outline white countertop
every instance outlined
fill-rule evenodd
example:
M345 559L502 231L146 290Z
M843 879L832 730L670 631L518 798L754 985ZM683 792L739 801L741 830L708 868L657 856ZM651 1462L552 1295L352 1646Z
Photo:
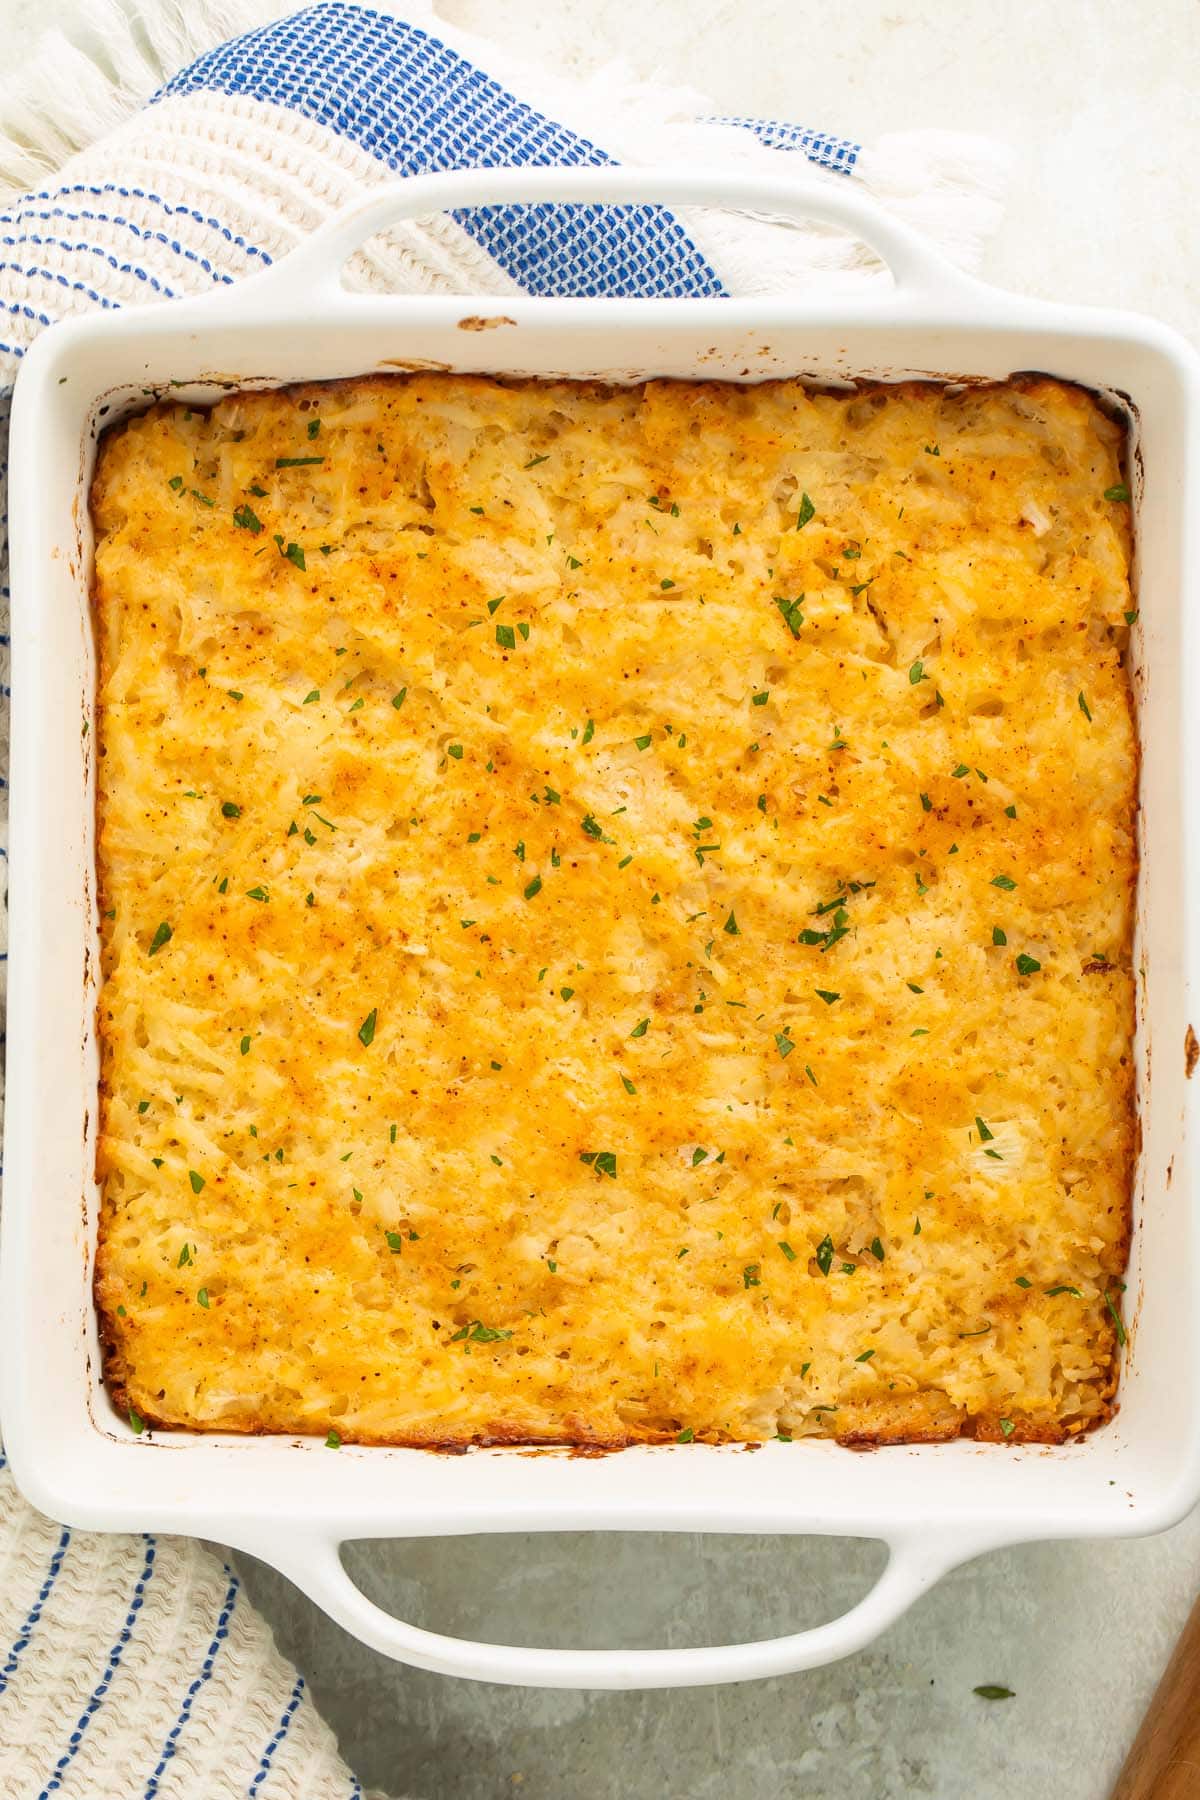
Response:
M1200 1515L1155 1541L1034 1546L990 1557L951 1576L873 1649L827 1671L734 1689L648 1695L532 1693L447 1682L393 1666L348 1640L275 1575L251 1566L248 1585L273 1618L282 1646L298 1658L363 1780L436 1800L920 1800L1005 1800L1022 1793L1062 1800L1104 1800L1200 1580ZM446 19L562 68L584 70L619 56L636 71L704 89L721 111L781 116L868 141L882 131L932 125L989 132L1020 152L1008 215L983 271L1000 284L1051 297L1146 309L1200 338L1200 112L1193 93L1200 64L1200 9L1190 0L868 0L835 8L776 0L461 0L441 0ZM816 1594L843 1608L866 1583L866 1558L839 1545L763 1540L551 1540L438 1542L361 1553L376 1588L446 1629L469 1625L482 1592L486 1625L528 1641L537 1621L564 1645L581 1626L646 1643L723 1625L746 1637L802 1624ZM11 63L41 25L78 21L84 0L0 0L6 55ZM983 1681L1015 1688L1016 1699L988 1704L971 1693Z

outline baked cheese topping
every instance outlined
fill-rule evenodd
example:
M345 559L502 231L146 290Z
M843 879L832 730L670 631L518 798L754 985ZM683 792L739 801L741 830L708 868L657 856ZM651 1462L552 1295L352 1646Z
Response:
M1056 1440L1101 1420L1112 1407L1131 1187L1136 745L1127 668L1131 544L1120 429L1081 391L1043 379L955 392L931 384L830 394L794 383L597 385L421 375L233 395L206 411L164 402L107 434L92 493L98 631L103 1209L96 1285L113 1392L138 1421L402 1442L980 1438Z

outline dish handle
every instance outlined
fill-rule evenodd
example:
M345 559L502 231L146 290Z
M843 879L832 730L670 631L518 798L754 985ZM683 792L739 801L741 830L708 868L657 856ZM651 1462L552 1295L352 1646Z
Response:
M815 171L786 178L724 170L607 166L459 170L392 181L336 216L272 267L236 286L238 304L256 306L273 317L290 302L303 312L346 295L341 276L347 259L372 236L400 222L473 207L555 203L716 207L797 221L815 221L848 230L873 250L891 271L895 287L872 296L872 304L910 303L915 296L938 300L988 291L950 261L929 241L841 177L820 177Z
M674 1688L732 1683L788 1674L823 1666L849 1656L877 1638L949 1570L995 1544L957 1539L952 1534L942 1534L936 1544L927 1538L899 1536L888 1539L889 1560L870 1591L846 1613L817 1627L774 1638L722 1646L623 1650L572 1650L485 1643L444 1635L395 1618L360 1591L344 1567L338 1540L274 1535L259 1545L243 1538L241 1546L287 1575L331 1618L367 1647L404 1664L464 1679L528 1687L611 1690Z

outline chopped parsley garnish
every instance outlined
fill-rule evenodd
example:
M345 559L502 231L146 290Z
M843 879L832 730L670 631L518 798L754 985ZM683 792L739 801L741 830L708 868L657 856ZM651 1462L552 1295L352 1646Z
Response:
M885 1257L885 1253L880 1239L877 1235L871 1242L869 1248L872 1255L880 1262L884 1261Z
M922 809L926 812L932 812L932 803L928 794L924 792L920 792L920 798Z
M754 694L752 697L752 704L761 707L767 704L769 697L769 690L765 690Z
M617 1162L616 1153L609 1151L579 1153L579 1161L594 1167L596 1172L608 1175L611 1179L617 1176Z
M1015 1284L1024 1289L1028 1289L1032 1287L1032 1283L1028 1277L1024 1276L1020 1276L1015 1279Z
M511 650L515 649L516 637L514 627L502 623L496 625L495 632L496 643L503 648Z
M629 1035L631 1039L636 1039L645 1036L648 1030L650 1022L648 1018L643 1018L631 1031Z
M373 1008L359 1027L357 1035L364 1047L370 1047L375 1034L377 1019L377 1008Z
M1068 1284L1059 1284L1045 1289L1046 1297L1055 1297L1062 1294L1066 1294L1076 1298L1082 1299L1081 1291L1075 1287Z
M230 819L235 819L241 816L243 810L241 806L230 801L222 802L221 810L223 817Z
M243 505L234 509L233 514L235 525L256 535L262 532L264 527L252 509L247 505Z
M128 1409L128 1422L134 1434L140 1436L145 1429L145 1422L141 1416L131 1407Z
M463 745L460 743L452 743L447 746L447 755L457 760L461 760L464 754Z
M244 1056L248 1054L251 1046L251 1037L245 1034L240 1041L240 1053Z
M1005 931L998 926L994 926L992 932L992 941L994 946L1002 947L1007 945L1007 937Z
M341 1447L342 1439L336 1429L331 1428L328 1433L325 1442L325 1447L336 1450Z
M744 1266L743 1273L743 1283L745 1289L760 1286L760 1266L757 1262Z
M246 891L246 896L258 902L265 903L269 900L268 890L260 885Z
M1039 971L1042 966L1038 960L1025 953L1020 953L1016 959L1016 968L1021 976L1028 976Z
M929 679L925 673L923 661L918 658L910 667L908 673L909 684L915 686L921 682Z
M697 1146L692 1155L692 1167L694 1168L698 1166L706 1160L709 1154L707 1150L701 1147Z
M793 1262L797 1260L797 1254L793 1247L786 1241L778 1241L778 1248L789 1262Z
M296 467L321 465L327 459L323 456L314 455L312 456L277 458L275 462L275 468L280 469Z
M206 1287L203 1287L197 1291L197 1302L202 1308L209 1309L209 1295Z
M586 745L590 742L594 735L595 729L594 721L589 719L586 723L581 740L581 745Z
M740 930L734 912L732 908L722 928L727 935L740 935Z
M687 1444L694 1442L694 1429L691 1427L685 1427L679 1431L675 1441L680 1444Z
M304 571L306 567L305 559L303 550L299 544L289 541L285 546L282 534L275 534L274 540L283 558L293 563L299 570Z
M473 1343L487 1343L508 1340L514 1335L511 1330L490 1327L475 1319L468 1325L463 1327L447 1341L452 1342L466 1341Z
M148 954L154 956L173 936L172 927L165 921L158 925L150 944Z
M199 1194L206 1184L205 1178L194 1170L189 1170L189 1181L194 1194Z
M1127 1341L1127 1332L1121 1317L1117 1312L1110 1294L1106 1289L1104 1297L1106 1306L1113 1320L1119 1345L1123 1347Z
M540 876L535 875L528 884L524 887L524 899L529 900L536 896L541 890L543 885Z
M807 491L802 493L796 528L798 530L803 528L815 515L815 507Z
M651 734L647 733L635 738L634 742L639 751L643 751L649 747L652 741Z
M1012 1420L1002 1417L999 1421L999 1426L1003 1436L1006 1440L1011 1437L1015 1428Z
M1077 697L1077 704L1089 723L1092 722L1092 715L1084 691L1080 690Z
M317 689L312 689L305 697L303 704L306 705L320 701L320 691Z
M818 1245L815 1254L815 1259L823 1275L828 1277L831 1268L834 1255L834 1247L831 1237L827 1234Z
M819 989L814 991L827 1005L831 1005L840 999L841 996L839 992L828 991Z
M865 1363L872 1359L876 1353L875 1349L873 1348L865 1351L856 1356L854 1360L858 1363Z
M534 457L523 466L523 470L527 471L549 460L549 455L543 454Z
M401 1254L403 1247L403 1235L398 1231L386 1230L384 1235L389 1250L394 1254Z
M775 1033L775 1042L780 1058L786 1058L795 1048L794 1042L787 1037L785 1033Z
M794 640L800 637L800 628L804 623L804 616L801 610L805 596L802 594L793 599L776 596L773 601Z
M407 694L407 688L403 687L392 698L391 704L397 711L402 707Z
M1122 483L1110 487L1104 491L1104 498L1108 501L1116 503L1128 503L1130 499L1130 490L1126 484Z
M1014 879L1006 874L1000 874L993 877L990 884L1006 891L1014 891L1017 885Z
M976 1116L975 1123L981 1142L993 1141L994 1135L986 1123L980 1116Z

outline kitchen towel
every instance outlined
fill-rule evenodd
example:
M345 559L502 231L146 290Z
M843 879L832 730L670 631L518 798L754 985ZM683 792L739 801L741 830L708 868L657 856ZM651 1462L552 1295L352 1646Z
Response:
M1008 156L989 141L934 131L898 134L868 146L792 122L720 115L698 94L639 82L615 67L581 81L516 63L498 47L448 28L422 0L400 11L330 0L290 13L275 0L154 1L134 23L114 0L80 0L77 45L56 31L0 92L0 469L11 385L25 349L40 330L75 311L163 301L232 283L283 256L329 216L394 175L472 166L684 162L786 171L801 157L832 181L859 181L963 265L974 266L998 218ZM194 1543L149 1535L104 1538L44 1520L22 1501L0 1457L0 1791L7 1800L328 1800L361 1794L295 1670L283 1661L229 1568ZM353 259L351 284L402 291L680 296L853 289L886 278L867 252L840 232L705 211L537 206L405 224ZM0 800L7 786L7 517L0 521ZM6 825L0 820L0 869L7 866Z

